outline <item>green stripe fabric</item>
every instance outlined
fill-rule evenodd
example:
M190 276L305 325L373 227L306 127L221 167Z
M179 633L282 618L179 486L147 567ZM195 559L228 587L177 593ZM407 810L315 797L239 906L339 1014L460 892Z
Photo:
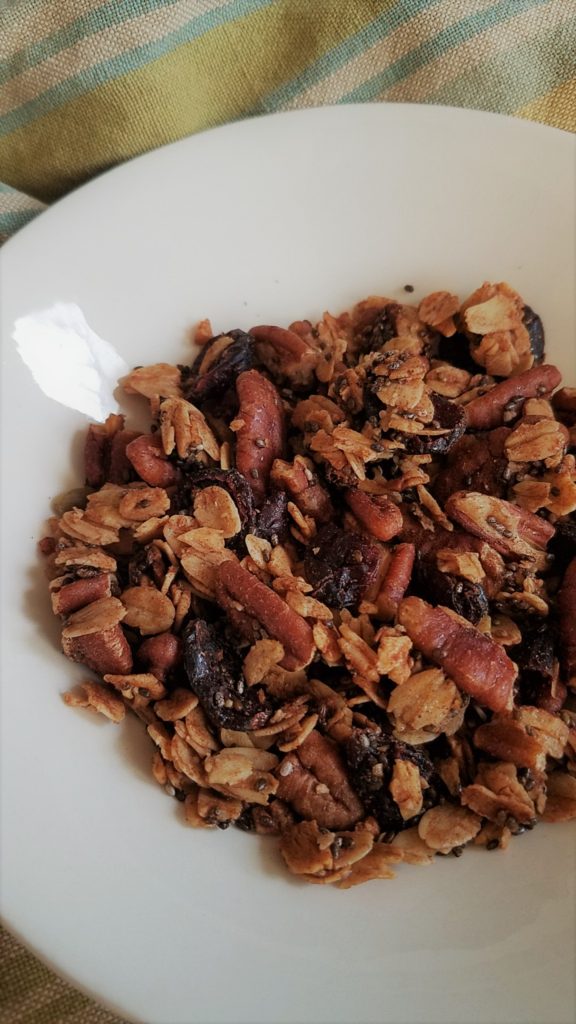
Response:
M511 114L519 107L542 95L576 75L576 11L573 17L557 27L552 23L547 31L543 30L534 46L534 41L518 39L514 48L503 55L497 55L484 64L438 90L430 96L430 102L453 106L457 100L468 101L484 88L488 80L491 84L490 93L487 97L485 109L495 112ZM548 62L537 59L538 48L544 53L572 53L572 65L561 60Z
M285 83L262 101L262 108L267 112L273 112L284 109L288 105L307 87L320 81L327 75L344 66L353 58L364 52L391 32L412 19L416 14L445 2L445 0L413 0L410 4L392 3L384 4L381 14L357 32L351 35L341 44L325 54L295 78Z
M35 118L46 114L56 106L63 105L82 93L95 89L116 76L128 74L145 64L156 60L173 49L233 20L270 5L274 0L233 0L225 6L208 12L192 19L178 30L162 35L152 42L137 46L109 60L101 62L70 77L56 87L49 89L37 98L12 111L0 118L0 135L7 134L25 125ZM162 6L174 6L174 2L165 4L151 1L138 5L155 10Z
M340 102L367 102L376 99L380 93L420 67L449 50L455 48L482 31L501 22L523 10L542 5L548 0L515 0L512 6L508 0L503 0L485 11L477 11L463 17L461 21L443 31L413 50L405 57L381 71L368 81L357 87L350 90L342 96Z

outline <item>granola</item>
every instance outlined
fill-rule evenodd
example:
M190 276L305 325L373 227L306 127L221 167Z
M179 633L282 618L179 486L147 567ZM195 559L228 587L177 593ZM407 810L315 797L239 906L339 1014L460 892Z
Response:
M120 723L129 709L142 720L153 745L152 777L182 804L185 823L204 828L235 826L262 835L276 835L287 868L304 881L347 888L371 879L392 877L397 864L430 864L438 856L461 855L465 847L506 848L512 839L540 823L576 819L576 405L576 390L562 386L558 369L544 362L542 321L509 284L483 283L463 303L451 291L437 290L413 306L373 295L341 315L214 334L209 319L196 329L197 356L188 367L163 363L135 368L121 383L126 393L148 403L151 427L145 432L128 429L121 414L89 427L85 447L85 486L58 498L48 534L41 541L54 613L61 618L63 653L96 674L64 700Z

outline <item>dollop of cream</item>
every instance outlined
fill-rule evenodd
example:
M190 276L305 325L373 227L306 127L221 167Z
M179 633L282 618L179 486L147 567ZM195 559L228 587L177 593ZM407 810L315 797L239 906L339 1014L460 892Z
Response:
M49 308L29 314L15 321L13 336L17 350L41 390L50 398L85 415L94 421L103 422L109 414L118 411L118 405L113 393L119 378L128 372L128 365L109 342L101 338L90 328L79 306L69 303L57 303Z

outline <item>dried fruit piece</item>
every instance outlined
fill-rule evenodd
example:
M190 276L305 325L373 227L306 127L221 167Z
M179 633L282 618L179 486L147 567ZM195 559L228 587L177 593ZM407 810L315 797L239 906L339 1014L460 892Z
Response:
M271 382L256 370L250 370L240 374L236 382L236 387L239 403L238 422L242 424L236 432L236 466L248 481L257 504L261 505L266 495L272 465L275 459L282 457L284 446L284 414L281 400L277 390Z
M421 594L430 601L452 609L456 613L475 625L488 613L488 601L484 588L478 583L472 583L468 580L459 578L447 572L438 570L431 562L424 559L417 559L414 583L416 594Z
M185 669L191 689L197 695L208 718L218 727L251 731L262 727L267 723L273 711L273 705L266 697L252 689L247 689L242 676L240 657L223 638L221 629L200 619L190 623L183 635Z
M433 607L417 597L404 598L399 608L398 621L403 626L417 648L432 661L444 669L446 673L457 685L481 704L495 711L502 711L512 706L514 684L517 674L517 668L499 645L462 620L454 617L445 609Z
M410 746L391 736L381 732L376 726L370 729L353 729L345 744L345 753L350 780L368 812L373 814L383 832L395 832L404 828L408 819L404 819L390 791L390 784L395 763L399 760L407 760L416 767L424 783L429 783L433 774L433 765L428 755L422 748Z
M371 584L375 581L380 560L379 550L359 535L346 533L335 525L330 524L321 528L307 549L304 561L304 573L306 578L314 587L313 596L334 609L355 608L363 597Z
M182 385L185 398L193 403L202 404L214 398L221 398L229 388L233 386L239 374L250 369L254 363L254 338L240 330L231 330L224 335L220 335L210 340L202 349L189 372L184 374Z

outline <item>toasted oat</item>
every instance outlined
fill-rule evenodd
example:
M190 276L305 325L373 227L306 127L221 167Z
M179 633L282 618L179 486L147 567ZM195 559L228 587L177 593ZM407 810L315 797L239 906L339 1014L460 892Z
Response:
M425 812L418 826L418 834L430 849L440 853L448 853L453 849L464 845L473 839L479 831L481 826L481 818L465 808L444 803Z
M113 693L110 688L92 681L84 681L80 684L82 693L66 692L63 696L65 702L70 706L88 708L103 715L117 724L125 718L125 707L123 701Z

